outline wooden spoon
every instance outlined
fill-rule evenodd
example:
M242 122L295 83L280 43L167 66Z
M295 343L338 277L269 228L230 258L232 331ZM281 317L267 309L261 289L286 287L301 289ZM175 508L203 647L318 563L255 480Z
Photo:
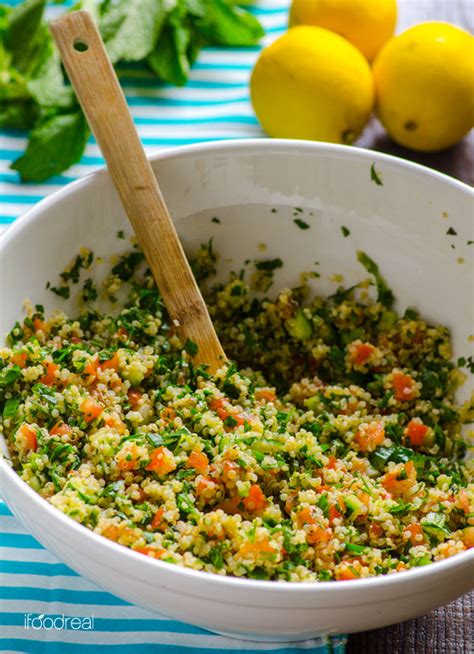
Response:
M146 157L122 91L98 30L90 14L85 11L74 11L52 22L50 27L73 87L105 159L112 179L163 298L172 321L182 339L193 341L199 347L195 362L207 364L213 373L225 362L226 358L209 316L207 308L194 278L150 164Z

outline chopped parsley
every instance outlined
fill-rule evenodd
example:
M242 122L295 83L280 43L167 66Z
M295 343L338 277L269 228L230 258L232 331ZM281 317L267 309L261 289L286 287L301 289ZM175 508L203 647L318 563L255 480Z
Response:
M378 295L378 299L380 303L389 308L394 304L394 296L380 272L377 264L363 251L357 251L357 259L374 278L375 279Z
M350 231L347 227L343 226L341 226L341 231L344 237L348 237L349 236L351 232Z
M260 271L272 272L282 267L283 266L283 262L280 258L276 258L272 260L261 260L255 262L255 268Z
M51 286L49 282L48 282L46 286L47 290L48 289L55 294L62 298L67 299L70 297L70 287L68 286L63 286L55 287Z
M301 219L296 218L293 222L301 229L304 230L306 230L310 228L310 225Z
M198 346L195 342L188 339L185 343L184 346L184 350L191 356L196 356L198 352Z
M144 260L144 256L142 252L134 251L122 256L117 264L112 269L112 274L117 275L121 281L128 281L131 279L140 263Z
M91 278L88 278L84 283L82 292L81 297L84 302L93 302L97 299L98 295L97 290Z
M383 182L380 175L377 171L375 167L375 163L373 163L371 167L371 180L377 185L383 186Z

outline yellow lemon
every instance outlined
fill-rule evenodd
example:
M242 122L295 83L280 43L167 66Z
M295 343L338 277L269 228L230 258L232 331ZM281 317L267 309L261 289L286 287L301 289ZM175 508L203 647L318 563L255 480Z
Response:
M412 149L427 152L440 150L456 144L472 128L474 113L474 39L470 34L459 28L446 23L434 22L414 26L387 43L374 62L374 73L376 89L376 112L388 133L398 143Z
M319 26L335 32L341 35L353 44L371 61L383 45L394 33L397 17L397 5L396 0L293 0L290 13L290 26L305 24Z
M273 137L318 140L340 143L352 143L361 132L370 117L374 100L373 76L367 61L355 47L339 35L318 27L302 26L293 28L261 52L251 76L251 96L254 109L264 129Z

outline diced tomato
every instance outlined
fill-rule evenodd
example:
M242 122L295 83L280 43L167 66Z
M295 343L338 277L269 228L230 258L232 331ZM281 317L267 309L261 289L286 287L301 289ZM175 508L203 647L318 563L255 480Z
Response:
M355 471L359 472L366 473L367 469L368 463L366 459L362 459L356 458L351 461L352 466L352 470Z
M190 454L186 463L186 468L194 468L197 472L201 473L205 473L207 471L209 464L209 460L205 453L195 450Z
M83 374L88 376L88 383L91 383L97 376L98 363L97 360L93 359L88 361L83 371Z
M414 523L409 525L404 529L404 533L411 542L413 546L420 545L425 542L424 535L422 527L419 523Z
M17 432L17 439L19 436L22 451L25 453L31 450L36 451L37 447L37 442L36 429L31 425L25 423L21 425Z
M323 543L330 541L332 537L332 531L328 529L325 529L320 526L316 525L310 525L307 535L307 542L312 545Z
M55 435L59 436L63 436L72 434L72 428L68 425L62 421L58 421L53 427L50 431L50 435L54 436Z
M258 555L273 554L276 552L275 548L271 546L267 538L266 537L258 541L254 542L248 541L242 545L239 549L238 555L242 557L251 556L257 557Z
M394 372L392 378L392 386L394 390L395 399L401 402L406 401L413 400L415 393L414 381L411 376L400 372Z
M290 514L293 508L295 501L297 493L294 491L288 493L288 496L285 502L285 510L287 514Z
M210 478L205 476L201 476L197 484L196 489L197 494L200 495L211 489L216 488L217 484Z
M317 522L311 511L310 507L305 507L298 512L296 519L297 524L300 528L307 527L307 543L314 545L324 542L328 542L331 538L331 531L323 528L319 525L317 525Z
M110 540L115 541L117 540L120 532L120 529L118 525L113 525L113 524L108 526L102 531L103 536L104 536Z
M236 426L240 426L244 424L244 417L234 411L231 411L227 402L224 398L212 398L208 406L214 411L215 411L221 420L224 421L231 416L236 422Z
M98 418L104 411L104 407L91 397L86 397L83 401L80 407L81 412L84 414L84 418L86 422L90 422Z
M136 408L137 407L142 396L142 393L139 391L134 389L130 389L127 393L128 399L132 408Z
M232 515L240 513L239 509L239 505L242 499L237 495L233 497L226 499L218 504L214 509L220 509L226 513Z
M170 472L176 468L176 462L173 453L165 447L160 447L152 450L150 457L150 463L146 466L146 470L153 471L161 476Z
M48 330L47 329L46 323L42 320L37 317L33 320L33 324L35 332L41 331L45 333L46 334Z
M359 492L357 494L358 499L366 506L369 507L370 500L370 496L367 492L363 491Z
M25 352L16 352L11 358L11 362L13 365L17 365L18 367L23 368L26 366L27 357L27 353Z
M404 464L400 464L392 471L385 474L381 479L381 483L387 492L396 497L407 493L416 483L416 470L412 460Z
M248 512L255 512L260 511L266 508L268 504L268 501L259 485L255 484L250 487L248 496L243 499L243 504Z
M224 420L229 416L229 413L225 406L225 402L223 398L212 398L209 403L210 409L216 412L221 419Z
M328 515L329 521L332 526L334 520L342 517L346 507L344 502L341 497L336 504L330 504L328 511Z
M110 369L117 370L118 370L120 362L118 352L115 352L111 358L101 363L100 362L100 367L104 370Z
M458 507L462 510L467 514L471 512L471 510L469 498L468 494L465 489L460 489L458 493L458 498L456 503Z
M113 524L105 528L103 532L102 532L105 537L113 541L118 542L125 545L131 545L136 539L136 535L134 529L124 524L117 525Z
M123 471L130 471L136 469L138 466L138 454L136 445L134 443L130 443L130 444L119 452L117 456L117 460L119 469Z
M162 524L165 511L164 507L160 507L156 512L154 515L150 524L151 524L152 529L159 529Z
M371 523L369 527L369 535L374 538L378 538L382 535L383 531L383 529L379 523Z
M107 427L108 427L120 434L122 434L126 431L126 427L122 420L118 416L114 415L106 414L108 415L104 415L104 421Z
M360 343L358 344L354 344L350 349L350 357L354 364L358 365L362 365L367 362L375 350L375 347L369 343Z
M328 457L328 462L326 466L327 469L335 469L336 467L337 460L335 456L332 455Z
M134 548L133 551L158 559L162 557L165 552L165 550L159 548L155 548L151 546L144 546L146 547L138 548Z
M46 368L46 374L41 377L39 381L44 385L51 386L57 382L56 372L59 370L59 365L53 362L48 362Z
M297 523L300 528L306 525L313 525L317 523L311 511L310 507L305 507L298 512L296 519Z
M226 460L223 465L222 478L223 482L235 482L238 476L238 472L240 471L240 466L234 462Z
M260 388L255 391L255 396L256 400L265 402L267 403L276 401L276 395L275 390L267 388Z
M474 526L469 526L463 529L462 541L466 547L466 548L471 549L469 548L474 548Z
M169 407L165 407L160 413L160 418L164 420L164 421L168 423L173 421L176 416L176 412L173 408Z
M415 420L411 420L408 424L405 430L405 434L409 440L411 445L415 447L422 445L429 428L422 423Z
M335 572L335 576L336 580L342 581L353 580L359 578L359 574L356 568L348 563L344 562L337 566Z
M372 422L367 425L360 427L355 436L354 441L358 446L359 450L363 452L372 452L383 442L385 435L383 424L379 422Z
M236 427L244 425L245 421L245 417L237 413L232 413L228 416L231 417L234 421L235 419L235 424L231 426L229 424L229 428L236 428Z

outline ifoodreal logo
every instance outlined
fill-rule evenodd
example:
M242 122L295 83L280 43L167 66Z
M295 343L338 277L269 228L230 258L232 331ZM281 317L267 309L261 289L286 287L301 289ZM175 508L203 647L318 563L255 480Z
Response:
M25 613L24 620L24 627L27 631L28 629L39 630L55 630L59 631L64 630L94 630L94 616L87 617L69 616L62 615L57 614L53 615Z

